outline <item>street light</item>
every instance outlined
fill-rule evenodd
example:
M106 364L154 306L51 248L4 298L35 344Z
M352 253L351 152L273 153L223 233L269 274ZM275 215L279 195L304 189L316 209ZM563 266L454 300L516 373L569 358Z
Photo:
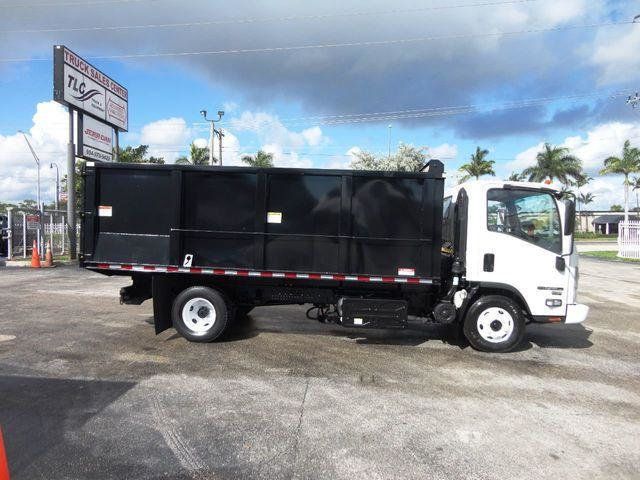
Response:
M214 137L216 133L215 128L215 122L220 121L224 114L224 111L221 110L217 112L219 117L217 120L209 119L207 117L207 110L202 109L200 113L206 121L210 122L209 152L209 160L211 165L213 165L213 159ZM220 136L220 144L222 141L222 133ZM222 165L222 158L220 158L220 165ZM220 154L222 149L220 148Z
M38 248L40 255L44 255L43 241L43 237L41 240L41 232L43 232L43 218L41 200L40 177L40 161L35 151L31 145L25 133L21 130L17 131L22 134L33 156L37 166L37 209L38 215L40 219L40 227L37 232L37 240Z
M17 131L22 134L33 156L37 166L37 208L39 212L41 208L40 189L40 161L36 153L30 143L25 133L21 130Z
M51 164L50 162L50 169L52 169L55 165L56 171L56 186L55 205L55 209L58 210L59 208L59 167L56 162L52 162Z

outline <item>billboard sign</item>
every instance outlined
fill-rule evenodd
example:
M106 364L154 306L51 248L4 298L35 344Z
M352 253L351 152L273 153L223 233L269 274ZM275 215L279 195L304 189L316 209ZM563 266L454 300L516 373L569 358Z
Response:
M54 47L54 100L58 102L77 109L105 122L122 131L128 131L128 90L64 46L58 45Z
M99 121L88 115L82 113L78 115L78 156L86 159L107 162L113 161L113 130L111 126Z

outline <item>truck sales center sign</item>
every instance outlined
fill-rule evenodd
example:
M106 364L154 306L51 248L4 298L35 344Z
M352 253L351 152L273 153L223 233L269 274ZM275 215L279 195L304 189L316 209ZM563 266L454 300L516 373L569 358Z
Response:
M106 122L116 128L123 131L128 131L128 90L65 47L60 45L54 47L54 100L78 109Z

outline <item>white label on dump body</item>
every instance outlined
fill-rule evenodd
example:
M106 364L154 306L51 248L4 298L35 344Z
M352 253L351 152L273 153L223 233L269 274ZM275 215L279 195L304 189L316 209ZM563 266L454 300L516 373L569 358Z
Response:
M415 276L415 269L411 268L398 268L398 275L401 276Z
M101 217L112 217L112 206L106 206L100 205L102 206L98 206L98 216Z
M268 212L267 215L267 223L271 223L278 224L282 223L282 213L280 212Z

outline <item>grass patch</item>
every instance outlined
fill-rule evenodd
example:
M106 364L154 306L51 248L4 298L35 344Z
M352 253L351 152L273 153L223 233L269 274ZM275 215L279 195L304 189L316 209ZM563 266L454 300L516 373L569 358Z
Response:
M625 258L625 259L617 257L617 251L594 251L592 252L584 252L579 254L582 256L588 257L617 262L630 263L636 263L640 264L640 259L631 259Z
M593 232L575 232L573 237L577 240L617 240L617 234L606 235Z

